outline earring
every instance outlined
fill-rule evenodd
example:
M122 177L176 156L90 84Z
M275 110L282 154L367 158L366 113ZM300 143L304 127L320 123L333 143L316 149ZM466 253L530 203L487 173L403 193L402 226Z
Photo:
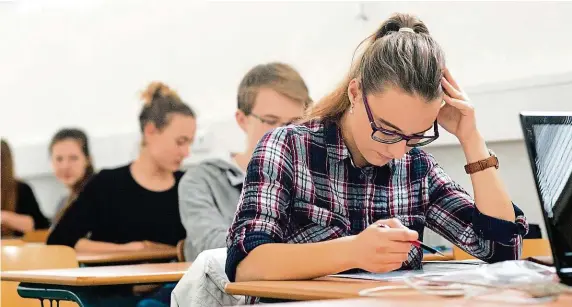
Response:
M353 105L354 107L353 102L350 107L350 114L353 114Z

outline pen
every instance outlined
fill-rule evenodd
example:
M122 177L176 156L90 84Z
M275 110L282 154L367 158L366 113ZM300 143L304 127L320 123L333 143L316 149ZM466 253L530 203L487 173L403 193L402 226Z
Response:
M410 241L411 244L417 247L420 247L425 250L433 254L437 254L443 257L446 256L434 248L427 245L418 240L414 240L416 241ZM390 228L390 227L384 224L379 224L377 225L383 228Z

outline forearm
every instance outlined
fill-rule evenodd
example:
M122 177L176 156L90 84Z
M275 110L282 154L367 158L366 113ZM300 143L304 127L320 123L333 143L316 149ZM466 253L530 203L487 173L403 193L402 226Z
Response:
M97 252L118 251L122 251L124 245L106 242L97 241L93 241L88 239L80 239L75 245L74 247L77 252Z
M488 169L472 174L471 179L476 206L481 213L493 217L508 221L515 222L515 215L511 200L496 168L488 168ZM466 141L461 143L466 157L467 163L471 163L488 158L490 156L483 138L479 134L474 137Z
M32 217L28 215L14 213L10 212L11 213L4 213L3 221L6 227L13 230L24 233L34 230L34 221Z
M351 243L355 236L350 236L323 242L300 244L287 244L279 243L265 244L258 247L251 251L239 264L236 271L236 281L269 280L302 280L315 278L336 273L354 268L351 255Z

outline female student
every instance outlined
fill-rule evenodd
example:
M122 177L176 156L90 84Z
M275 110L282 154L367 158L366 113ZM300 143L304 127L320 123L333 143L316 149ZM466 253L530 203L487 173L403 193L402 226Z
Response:
M82 130L73 128L66 128L58 131L53 137L49 147L52 167L57 180L64 184L68 190L68 195L63 198L58 205L52 223L56 224L68 207L70 203L76 199L79 193L94 174L94 169L90 154L87 135Z
M39 205L30 186L14 177L14 165L11 151L7 142L2 139L1 144L1 219L2 237L13 235L20 236L27 232L37 229L44 229L49 227L49 222L40 210Z
M50 234L47 243L71 246L78 251L99 251L138 250L154 243L173 245L185 237L185 231L179 218L177 186L182 173L178 170L184 158L188 156L190 146L194 138L196 127L195 114L192 109L181 100L177 94L161 83L152 83L142 95L145 103L139 117L139 121L142 134L142 147L138 158L127 165L115 169L103 170L93 177L79 194L77 198L68 208ZM85 237L89 232L91 237Z
M358 61L340 87L317 104L306 123L277 129L266 135L257 146L247 171L243 189L234 221L229 231L226 270L230 281L308 279L356 268L374 272L385 272L401 268L420 269L423 252L409 243L421 236L425 225L477 258L490 262L519 258L522 237L528 228L522 211L513 205L497 171L498 159L489 151L476 125L474 109L446 67L442 50L419 19L405 14L396 14L383 23L373 35ZM474 199L448 176L431 155L419 149L439 137L439 125L457 137L464 152L475 195Z
M202 251L226 246L226 235L235 213L244 178L245 170L256 145L265 133L272 129L302 119L305 110L311 102L306 84L298 72L288 65L280 63L269 63L255 66L243 78L238 89L238 104L235 116L238 124L246 135L246 146L243 152L231 154L227 153L219 157L206 160L199 164L188 169L179 184L179 197L181 218L186 230L185 253L186 260L191 261Z

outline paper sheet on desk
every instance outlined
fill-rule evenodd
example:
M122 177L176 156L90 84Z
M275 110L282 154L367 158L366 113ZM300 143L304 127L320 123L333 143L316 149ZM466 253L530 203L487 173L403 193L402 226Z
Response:
M422 270L406 270L394 271L386 273L375 273L365 272L346 274L339 274L329 275L332 277L336 277L354 279L372 280L379 281L395 281L402 280L407 275L414 275L442 273L464 270L469 270L474 269L485 263L481 261L446 261L424 262Z

